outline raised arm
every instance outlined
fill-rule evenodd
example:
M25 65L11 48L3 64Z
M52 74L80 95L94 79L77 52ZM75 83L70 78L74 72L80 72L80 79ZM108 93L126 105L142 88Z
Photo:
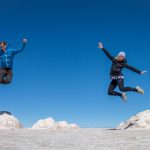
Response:
M98 43L98 48L102 49L108 58L112 61L114 58L103 46L101 42Z
M27 41L27 39L23 39L22 42L22 47L19 49L17 49L13 50L14 54L15 54L19 53L23 51L26 45Z

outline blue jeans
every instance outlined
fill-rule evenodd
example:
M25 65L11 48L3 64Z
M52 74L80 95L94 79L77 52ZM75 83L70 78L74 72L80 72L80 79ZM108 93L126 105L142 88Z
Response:
M12 70L11 68L0 68L0 83L5 84L9 84L11 82L12 78L13 75Z

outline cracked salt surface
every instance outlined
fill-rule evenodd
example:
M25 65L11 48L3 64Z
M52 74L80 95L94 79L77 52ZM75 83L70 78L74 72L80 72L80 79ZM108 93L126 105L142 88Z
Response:
M113 130L97 128L79 128L81 129L77 129L55 130L47 130L49 129L41 130L26 129L10 130L0 130L0 149L3 150L149 150L150 148L150 130L148 129L144 129L136 130L138 129L126 130Z

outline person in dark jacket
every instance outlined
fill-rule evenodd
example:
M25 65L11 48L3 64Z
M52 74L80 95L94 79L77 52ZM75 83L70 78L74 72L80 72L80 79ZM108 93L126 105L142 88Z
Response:
M23 51L24 48L27 42L27 39L23 39L22 41L22 45L21 49L12 49L8 48L7 44L8 43L4 41L0 42L0 83L5 84L7 84L11 82L13 74L12 70L13 66L13 60L15 55Z
M121 52L116 56L118 57L114 57L104 48L102 43L100 41L98 47L105 53L107 57L111 60L112 64L110 72L111 82L108 89L108 95L120 96L125 102L127 100L127 96L125 92L132 91L138 92L139 93L144 94L144 90L142 89L138 86L136 88L128 87L124 87L124 77L122 71L123 68L126 68L139 74L143 74L147 71L141 71L127 64L127 61L125 57L125 52ZM115 91L115 89L118 85L119 88L122 93Z

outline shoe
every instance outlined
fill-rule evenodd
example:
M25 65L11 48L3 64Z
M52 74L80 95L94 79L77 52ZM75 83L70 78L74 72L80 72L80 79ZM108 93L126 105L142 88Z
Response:
M127 100L127 96L125 92L123 93L122 94L122 99L125 103Z
M142 89L138 86L137 85L136 89L138 93L143 94L144 94L144 90Z

